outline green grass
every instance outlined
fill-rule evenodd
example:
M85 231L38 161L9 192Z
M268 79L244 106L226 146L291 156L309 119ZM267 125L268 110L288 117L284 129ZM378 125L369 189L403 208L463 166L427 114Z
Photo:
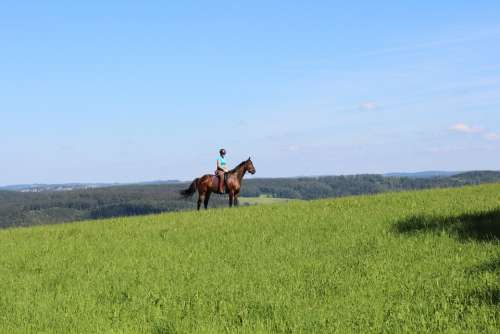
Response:
M0 333L235 333L393 332L443 332L498 333L500 326L500 184L474 187L389 194L307 202L295 202L201 212L191 212L6 230L0 231Z
M255 205L262 204L271 204L282 203L292 201L299 201L296 199L276 198L263 195L262 195L258 197L240 197L240 203L243 204Z

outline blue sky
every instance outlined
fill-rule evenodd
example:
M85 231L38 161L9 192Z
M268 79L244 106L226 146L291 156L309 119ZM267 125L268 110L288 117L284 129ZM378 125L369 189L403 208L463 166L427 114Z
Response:
M500 169L500 3L496 1L377 1L349 3L338 1L275 1L232 2L96 1L1 1L0 6L0 184L43 182L126 182L160 179L190 179L213 170L218 149L225 146L232 165L252 155L259 177L392 172L396 171Z

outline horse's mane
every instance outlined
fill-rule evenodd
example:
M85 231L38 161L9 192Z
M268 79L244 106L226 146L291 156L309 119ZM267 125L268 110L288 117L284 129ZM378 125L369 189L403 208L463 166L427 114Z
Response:
M234 168L229 171L229 173L234 173L240 168L248 161L246 160L242 162Z

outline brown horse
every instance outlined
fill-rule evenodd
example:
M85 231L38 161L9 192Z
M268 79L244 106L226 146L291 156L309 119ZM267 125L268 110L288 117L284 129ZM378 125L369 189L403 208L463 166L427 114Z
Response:
M197 207L199 211L203 201L205 209L207 209L209 200L212 192L218 193L218 178L213 175L208 174L196 179L191 183L188 189L181 191L181 195L185 198L191 197L198 190L198 198ZM256 171L254 166L250 158L249 158L227 173L226 191L229 195L229 207L232 207L233 205L238 206L238 199L244 175L248 172L253 175Z

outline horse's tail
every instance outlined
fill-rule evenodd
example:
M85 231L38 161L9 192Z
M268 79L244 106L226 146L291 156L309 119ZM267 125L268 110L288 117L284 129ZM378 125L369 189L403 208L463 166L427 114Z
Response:
M197 190L197 186L199 179L200 178L196 178L190 185L189 188L186 189L181 191L180 193L184 198L188 198L192 196L196 191Z

